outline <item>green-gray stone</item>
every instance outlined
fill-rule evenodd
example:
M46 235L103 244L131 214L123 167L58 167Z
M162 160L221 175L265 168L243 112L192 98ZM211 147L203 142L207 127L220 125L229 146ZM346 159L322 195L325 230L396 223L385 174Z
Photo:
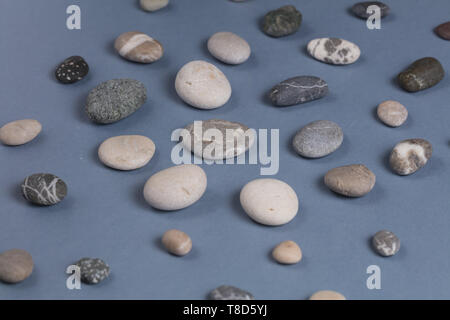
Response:
M268 35L274 37L280 37L289 35L295 33L299 28L301 24L302 20L302 15L295 7L291 5L287 5L275 10L269 12L265 15L263 25L263 31Z
M415 92L429 88L437 84L444 78L445 72L441 64L437 59L431 57L427 57L418 60L413 63L405 70L398 75L398 81L401 87L405 90L409 92Z

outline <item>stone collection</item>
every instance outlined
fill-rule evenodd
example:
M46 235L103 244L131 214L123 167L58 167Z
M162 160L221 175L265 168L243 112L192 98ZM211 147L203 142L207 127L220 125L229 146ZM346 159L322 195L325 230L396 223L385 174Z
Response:
M81 80L86 77L89 72L89 67L86 61L80 56L71 56L63 61L57 68L55 72L56 79L61 83L65 84L69 84L77 82Z
M406 120L408 116L408 112L405 106L398 102L393 100L389 100L381 103L377 108L377 114L379 118L382 122L388 126L393 127L398 127L402 125Z
M355 44L349 41L343 39L333 38L321 38L317 39L314 39L309 42L307 46L307 50L309 54L313 57L318 60L329 64L340 65L344 65L351 64L355 62L359 59L361 52L359 47Z
M140 0L140 5L142 9L146 11L153 12L161 9L165 7L169 4L169 0Z
M190 237L184 232L179 230L172 229L165 232L162 238L162 243L166 250L171 253L178 256L183 256L187 254L191 251L192 247L192 241Z
M340 293L335 291L327 290L322 290L324 291L319 291L313 294L309 299L310 300L346 300L346 298Z
M328 94L328 84L323 80L314 76L299 76L297 77L291 78L284 81L272 88L270 92L269 97L274 105L279 106L289 106L304 103L322 98Z
M445 40L450 40L450 21L448 21L436 27L435 30L436 34Z
M80 269L81 281L87 284L97 284L105 280L109 276L110 272L110 267L102 260L98 258L81 258L76 264Z
M272 256L278 263L283 264L295 264L299 262L302 258L302 252L298 244L293 241L283 241L274 248L272 252Z
M141 32L127 32L120 35L116 40L114 46L119 55L128 60L135 62L147 64L148 63L152 63L160 59L163 55L164 50L160 42Z
M65 182L58 177L52 174L44 173L39 173L28 176L21 185L22 193L25 199L36 205L45 206L55 205L64 199L67 194L67 186Z
M336 193L349 197L360 197L365 195L371 191L375 184L376 178L375 174L365 166L360 164L355 164L334 168L327 172L324 178L324 183L328 188Z
M373 236L372 241L372 245L375 251L380 255L386 257L393 256L399 251L400 247L400 241L395 234L389 231L383 230L378 232Z
M380 10L380 13L381 19L389 14L390 10L389 6L381 2L377 1L368 1L364 2L360 2L353 5L351 9L354 14L359 17L363 19L368 19L373 13L371 10L368 14L367 9L371 6L378 6Z
M209 295L209 299L212 300L255 300L254 296L250 293L241 289L231 286L223 285L211 291Z
M22 120L18 120L10 122L6 124L0 128L0 142L6 145L12 146L16 146L25 144L31 141L38 136L42 129L42 126L39 121L31 119L26 119Z
M33 270L34 266L33 260L31 255L27 251L19 249L13 249L4 252L0 254L0 281L6 283L12 284L21 282L30 276Z
M302 20L302 15L295 7L291 5L287 5L275 10L269 12L264 16L263 23L263 31L268 35L272 37L281 37L293 34L293 33L297 32L300 27Z
M234 65L243 63L243 62L247 61L251 53L251 49L247 41L235 34L231 32L218 32L211 36L208 41L207 44L208 51L217 59L225 63Z
M391 167L394 172L400 175L409 175L414 173L425 165L432 156L432 147L431 143L424 139L408 139L402 141L396 145L393 149L391 153L389 162Z
M409 92L415 92L427 89L436 85L444 78L445 72L440 62L436 59L432 57L428 57L417 60L413 63L406 69L398 75L398 81L401 87L405 90Z

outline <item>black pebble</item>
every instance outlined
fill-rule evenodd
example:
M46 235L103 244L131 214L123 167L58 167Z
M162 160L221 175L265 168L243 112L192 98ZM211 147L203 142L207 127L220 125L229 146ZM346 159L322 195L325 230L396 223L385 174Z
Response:
M89 71L89 67L86 61L82 57L78 56L71 56L62 62L57 68L55 72L56 79L60 82L64 84L68 84L77 82L83 79L87 75Z

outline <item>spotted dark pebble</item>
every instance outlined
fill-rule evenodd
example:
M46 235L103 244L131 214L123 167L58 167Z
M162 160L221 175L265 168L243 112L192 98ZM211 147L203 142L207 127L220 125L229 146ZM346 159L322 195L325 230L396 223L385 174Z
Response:
M254 296L250 293L236 287L223 285L211 291L209 295L209 299L212 300L254 300Z
M380 255L384 257L394 256L399 250L400 248L400 240L395 234L390 231L385 230L381 230L374 235L372 239L372 245L375 251Z
M80 267L80 271L81 281L87 284L97 284L104 280L109 276L110 270L109 266L102 260L97 258L83 258L75 264Z
M363 19L366 19L370 17L373 13L373 12L368 13L367 10L369 7L374 5L379 7L380 9L380 13L381 19L389 14L390 10L389 6L381 2L377 1L367 1L365 2L360 2L355 4L351 9L352 12L357 16Z
M57 68L55 72L56 79L60 82L64 84L69 84L77 82L83 79L87 75L89 71L89 67L86 61L82 57L78 56L71 56L62 62Z

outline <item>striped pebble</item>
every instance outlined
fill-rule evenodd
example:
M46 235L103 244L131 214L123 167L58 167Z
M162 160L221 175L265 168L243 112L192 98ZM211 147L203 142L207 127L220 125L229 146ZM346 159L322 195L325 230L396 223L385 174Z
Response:
M143 33L139 32L126 32L121 35L116 39L115 44L115 48L120 55L124 58L131 61L141 63L152 63L160 59L163 55L163 48L160 42Z

